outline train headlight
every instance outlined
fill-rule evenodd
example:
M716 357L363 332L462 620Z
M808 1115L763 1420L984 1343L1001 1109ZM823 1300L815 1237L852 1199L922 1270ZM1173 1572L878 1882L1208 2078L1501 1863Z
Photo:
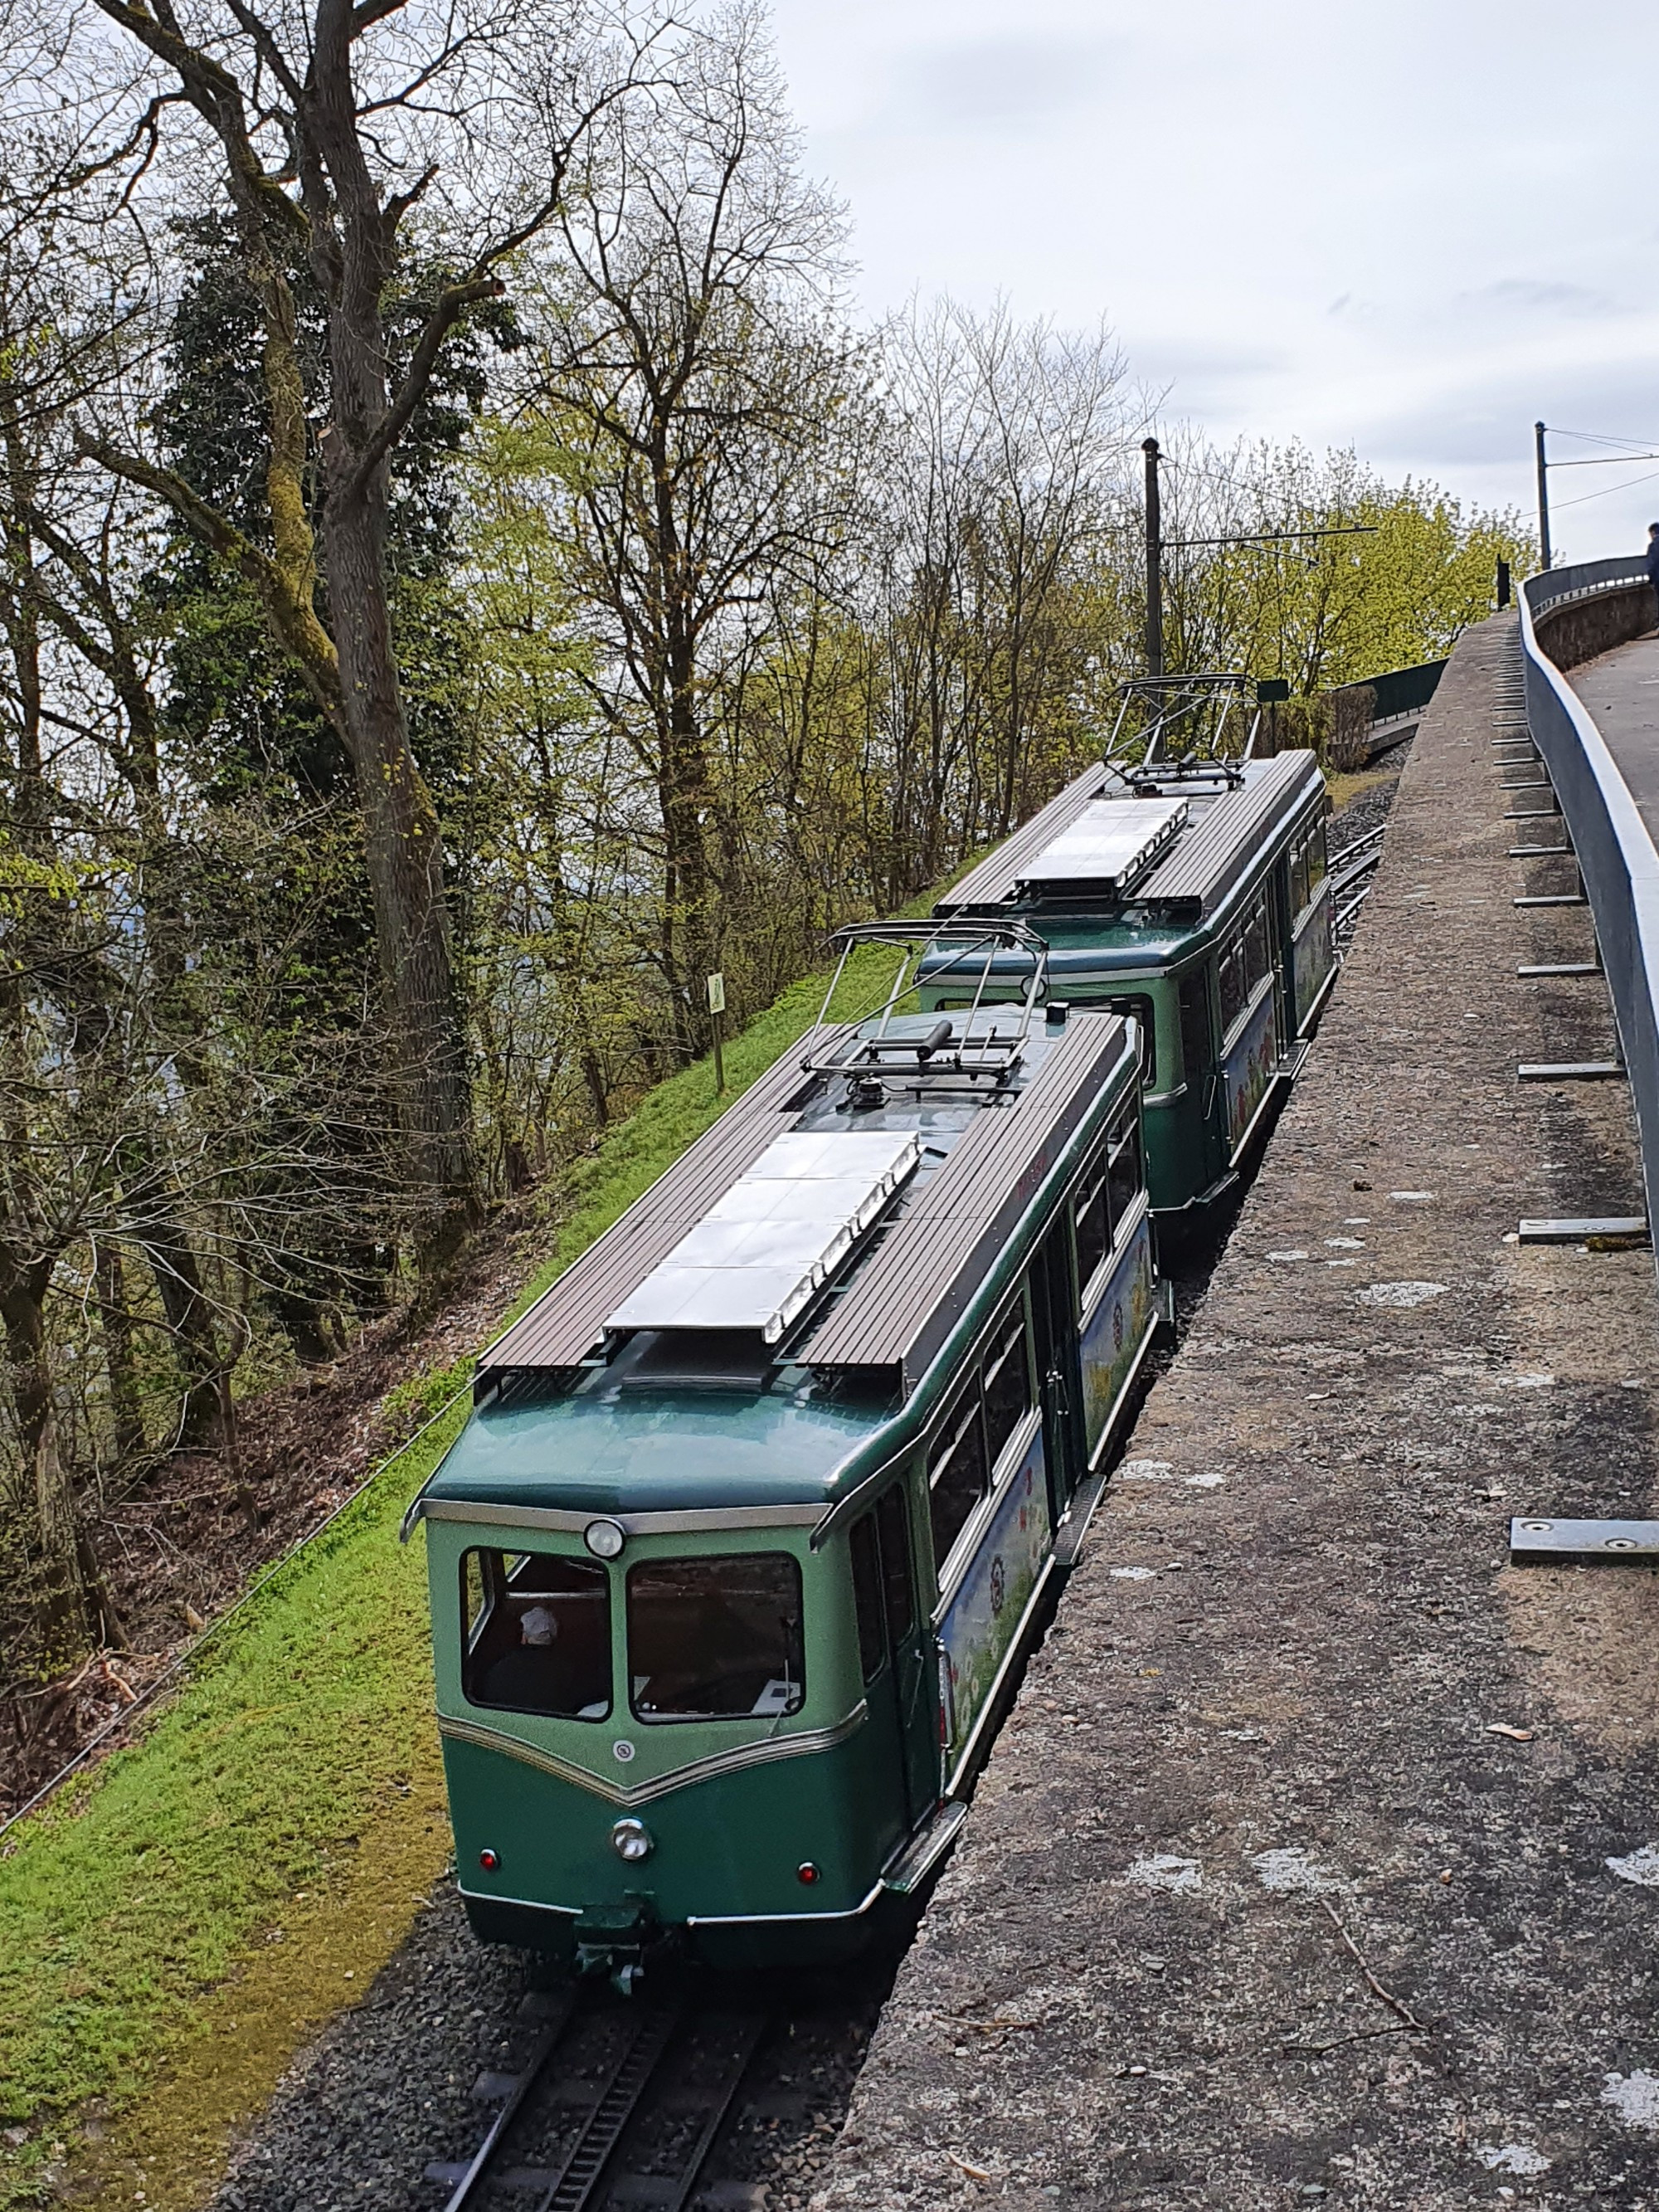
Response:
M615 1521L599 1519L589 1523L584 1532L584 1542L591 1553L600 1559L613 1560L620 1555L624 1547L625 1532Z
M611 1832L611 1843L617 1854L625 1863L636 1863L647 1858L653 1849L653 1838L642 1822L635 1819L624 1819L617 1822Z

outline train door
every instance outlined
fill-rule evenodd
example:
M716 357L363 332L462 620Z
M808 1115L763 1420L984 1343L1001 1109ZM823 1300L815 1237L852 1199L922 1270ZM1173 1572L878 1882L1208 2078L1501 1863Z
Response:
M892 1486L849 1532L861 1668L872 1724L877 1730L883 1771L899 1776L904 1824L907 1833L930 1814L937 1802L939 1755L935 1681L921 1610L917 1602L907 1489L902 1480Z
M1184 1080L1190 1099L1188 1126L1201 1170L1194 1179L1195 1189L1206 1186L1220 1170L1219 1148L1217 1138L1220 1084L1215 1049L1211 981L1213 963L1206 959L1188 969L1178 979L1178 1006Z
M1081 1441L1074 1320L1075 1292L1072 1247L1066 1218L1063 1212L1047 1231L1030 1272L1038 1375L1041 1381L1044 1455L1049 1478L1052 1520L1056 1527L1086 1469Z

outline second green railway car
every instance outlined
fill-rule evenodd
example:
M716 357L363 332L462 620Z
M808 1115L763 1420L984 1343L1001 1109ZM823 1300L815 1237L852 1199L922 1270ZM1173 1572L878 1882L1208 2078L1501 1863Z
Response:
M1075 1006L1108 1007L1139 1020L1145 1041L1146 1141L1152 1206L1166 1230L1187 1217L1199 1224L1209 1206L1230 1191L1279 1086L1296 1073L1336 968L1324 824L1329 805L1315 755L1294 750L1267 759L1172 763L1126 772L1097 763L966 876L935 908L943 920L1024 921L1047 945L1049 993ZM923 968L925 1004L946 1012L969 997L946 946ZM1024 988L1024 956L1010 949L996 963L1002 988L1016 994Z

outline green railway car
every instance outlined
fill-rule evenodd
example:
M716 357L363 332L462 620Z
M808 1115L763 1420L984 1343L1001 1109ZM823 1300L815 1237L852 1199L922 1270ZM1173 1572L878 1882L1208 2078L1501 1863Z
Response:
M902 949L895 988L864 1022L819 1027L728 1111L484 1356L470 1423L413 1507L428 1547L436 1691L461 1888L478 1935L557 1953L629 1984L663 1942L727 1965L828 1958L858 1948L938 1863L1052 1574L1075 1553L1129 1389L1162 1314L1145 1194L1138 1032L1113 1014L1046 1007L1043 947L1019 921L939 928L957 960L1024 962L1019 1002L920 1014L907 933L865 927Z
M1124 770L1097 763L964 878L936 908L940 919L1023 920L1046 944L1050 994L1076 1006L1109 1007L1139 1020L1145 1039L1146 1139L1152 1205L1166 1232L1186 1221L1198 1229L1211 1206L1231 1190L1277 1092L1296 1075L1336 969L1324 824L1329 805L1314 754L1294 750L1267 759L1207 760ZM968 997L945 946L923 966L924 1003L944 1012ZM994 984L1016 995L1025 988L1021 953L1000 955Z

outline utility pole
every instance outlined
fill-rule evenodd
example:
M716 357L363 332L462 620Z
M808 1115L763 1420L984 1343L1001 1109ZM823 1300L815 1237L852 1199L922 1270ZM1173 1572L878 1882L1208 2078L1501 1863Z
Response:
M1534 424L1540 544L1542 569L1548 571L1552 565L1552 551L1550 537L1546 449L1546 424L1540 421Z
M1161 514L1159 475L1159 446L1156 438L1149 437L1142 442L1145 459L1145 513L1146 582L1146 650L1148 675L1156 678L1164 675L1163 626L1161 564Z

